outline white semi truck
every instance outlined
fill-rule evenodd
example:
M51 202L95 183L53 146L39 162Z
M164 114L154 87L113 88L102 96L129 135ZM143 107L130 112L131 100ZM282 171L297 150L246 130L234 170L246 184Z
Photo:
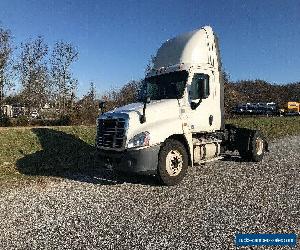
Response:
M97 127L96 146L100 156L105 164L117 171L156 175L163 185L175 185L183 179L189 167L203 163L221 159L227 151L233 151L238 150L243 159L257 162L262 160L265 151L268 151L268 143L259 131L236 127L224 124L224 86L221 69L221 63L218 40L211 27L206 26L201 29L178 36L165 42L158 50L154 60L152 69L145 75L141 101L117 108L111 111L101 114L97 120Z

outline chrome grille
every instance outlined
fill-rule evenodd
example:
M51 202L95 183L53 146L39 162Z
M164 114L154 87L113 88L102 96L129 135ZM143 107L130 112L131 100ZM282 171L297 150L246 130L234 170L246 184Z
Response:
M99 119L98 121L97 142L97 147L114 148L121 148L124 146L125 140L125 128L126 120L123 118L109 118L105 119Z

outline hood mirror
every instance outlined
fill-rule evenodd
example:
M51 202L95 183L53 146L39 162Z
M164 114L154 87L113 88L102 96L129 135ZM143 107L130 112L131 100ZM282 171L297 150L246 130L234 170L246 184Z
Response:
M102 100L100 100L99 103L99 109L101 110L101 114L105 113L104 112L104 110L106 106L106 102Z

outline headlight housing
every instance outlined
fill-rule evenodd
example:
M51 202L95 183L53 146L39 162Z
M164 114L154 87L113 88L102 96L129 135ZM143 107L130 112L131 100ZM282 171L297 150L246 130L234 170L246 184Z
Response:
M129 141L127 145L128 148L140 147L145 146L149 146L150 142L150 133L147 131L140 133L136 135L131 139Z

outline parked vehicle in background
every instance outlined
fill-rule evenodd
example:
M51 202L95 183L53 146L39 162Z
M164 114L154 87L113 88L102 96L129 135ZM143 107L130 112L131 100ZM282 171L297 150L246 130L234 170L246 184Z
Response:
M285 112L284 115L285 116L299 116L300 114L299 112L293 111L287 111L289 112Z
M35 118L33 119L39 118L39 112L38 114L37 110L34 110L32 111L30 116L32 117L30 118Z
M300 104L299 102L291 101L289 102L288 102L287 106L287 110L290 111L298 112L299 114L300 110Z
M298 102L293 101L289 101L284 108L280 109L280 115L283 116L299 116L300 114L300 103Z
M268 103L260 102L258 103L250 103L238 104L234 110L234 113L242 115L279 115L279 109L277 104L273 102Z
M20 105L13 105L13 117L16 118L20 116L24 116L26 112L26 108L24 106Z
M107 167L112 168L116 171L155 175L164 185L174 185L180 182L185 176L189 166L221 159L226 151L233 151L238 150L242 158L248 161L260 162L263 158L264 152L268 150L268 143L264 137L259 131L236 127L231 125L225 126L224 117L224 84L221 69L221 61L217 37L210 26L206 26L201 29L178 36L165 42L158 50L154 62L154 66L146 75L140 102L127 105L101 114L97 121L96 146L100 156ZM102 111L106 103L101 102Z
M13 117L13 106L11 105L3 105L1 108L1 113L7 117Z

